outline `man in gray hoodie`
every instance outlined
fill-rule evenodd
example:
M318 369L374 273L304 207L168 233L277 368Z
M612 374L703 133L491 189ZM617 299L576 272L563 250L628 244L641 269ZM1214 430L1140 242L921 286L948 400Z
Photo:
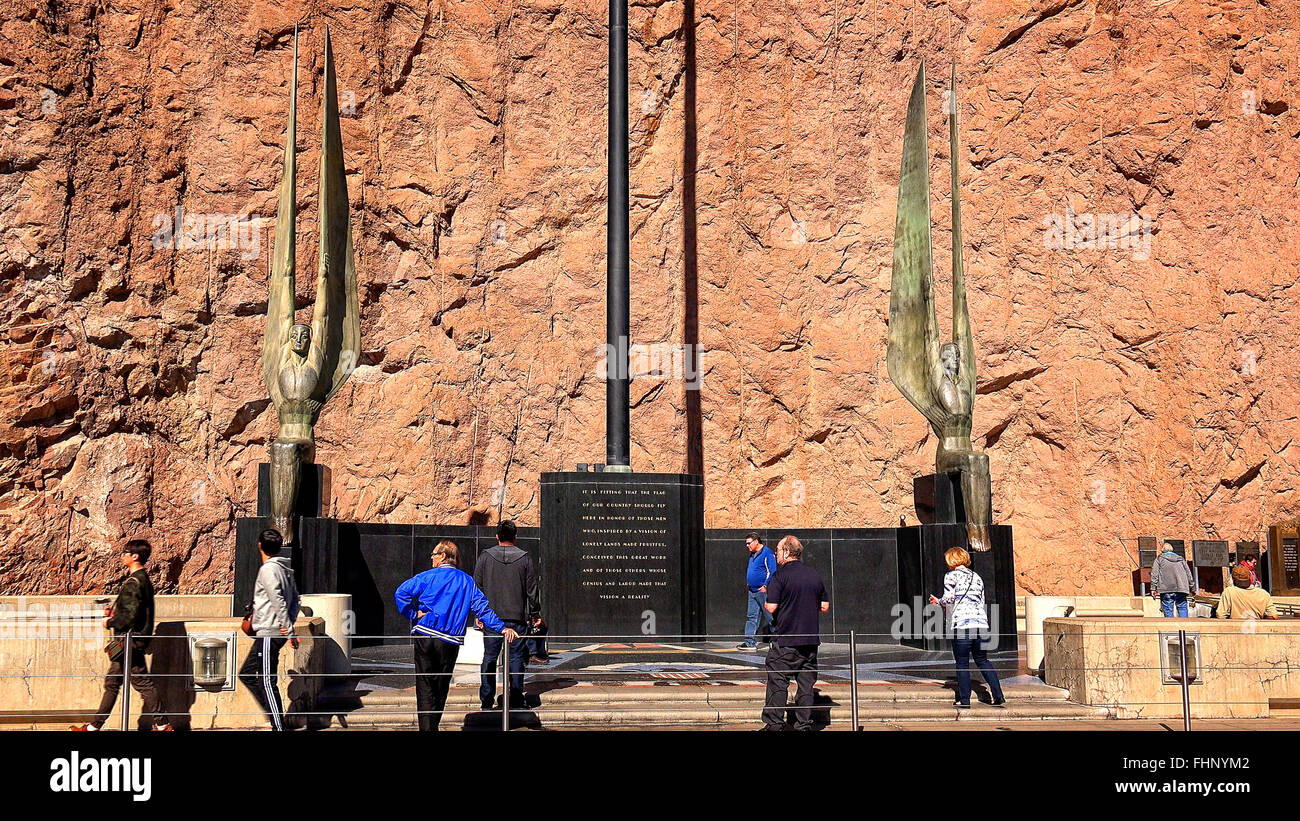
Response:
M1177 617L1184 618L1188 617L1188 597L1195 594L1197 587L1187 560L1166 543L1166 549L1154 561L1151 574L1151 582L1152 596L1160 601L1163 617L1175 617L1175 607L1177 611Z
M537 569L531 557L516 545L517 527L512 521L502 520L497 529L497 545L480 555L475 563L474 581L487 598L492 609L507 626L523 636L528 633L528 627L540 622L540 598ZM481 666L480 704L483 710L493 709L496 691L495 669L501 655L502 637L485 635L483 660ZM510 643L509 660L509 683L512 705L524 707L523 682L529 642L519 639Z
M239 671L239 678L268 716L273 730L283 731L283 709L278 687L278 656L287 640L296 650L300 643L293 633L293 625L299 609L299 599L290 558L280 555L283 541L279 531L268 529L259 534L259 551L262 563L256 578L252 606L251 621L255 636L252 646Z

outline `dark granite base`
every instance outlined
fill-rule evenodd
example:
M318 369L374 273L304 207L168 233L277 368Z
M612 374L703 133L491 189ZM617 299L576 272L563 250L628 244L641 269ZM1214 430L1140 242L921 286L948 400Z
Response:
M821 574L831 597L831 610L821 617L821 632L836 635L835 641L847 641L849 631L858 631L860 641L890 642L891 609L898 601L898 528L760 529L711 529L706 531L705 572L707 622L713 634L733 634L737 640L744 634L748 597L745 573L749 555L744 543L747 533L756 531L774 553L778 541L785 535L794 535L804 546L804 562Z
M331 473L328 467L315 463L300 465L298 494L295 506L295 517L323 517L328 515L330 493ZM270 463L258 463L258 503L257 513L259 517L270 515Z
M541 563L543 602L552 635L625 636L699 634L706 631L702 476L681 474L557 472L541 475Z
M431 567L429 557L436 543L445 539L455 542L460 551L461 568L472 575L478 553L496 544L495 527L477 526L387 524L342 522L332 519L300 518L300 541L292 556L300 593L344 593L353 596L352 608L356 618L355 645L362 646L383 643L382 636L401 637L409 633L410 624L397 610L393 596L399 584ZM269 525L269 517L236 519L237 537L234 607L235 615L242 615L244 605L251 600L253 585L260 562L257 549L257 534ZM518 545L536 557L538 548L538 528L518 528Z
M295 573L295 581L301 594L339 592L339 532L341 526L337 519L304 517L297 520L299 539L292 547L291 558ZM234 593L232 601L232 615L242 616L246 606L251 600L256 576L261 564L258 543L258 535L270 526L270 517L240 518L236 519L236 544Z
M534 555L541 570L543 609L553 635L646 636L648 611L653 612L653 635L743 635L747 607L745 529L703 529L703 489L700 477L680 474L543 473L542 528L519 528L519 546ZM824 576L832 606L820 622L827 641L845 642L854 630L862 643L899 643L926 649L947 649L946 639L925 635L924 612L919 626L912 614L917 601L942 592L945 549L967 543L963 524L935 524L898 528L755 529L772 549L783 535L796 535L805 545L805 562ZM420 525L341 522L329 518L303 517L293 557L300 593L350 593L356 620L355 646L402 642L410 624L397 612L392 595L403 581L428 568L431 549L444 538L460 547L461 568L472 575L479 552L496 544L494 526ZM1011 528L992 526L993 552L972 554L976 569L985 579L987 603L995 604L1002 647L1016 647L1014 569ZM269 524L269 518L238 518L233 613L239 616L251 596L258 565L256 535ZM629 511L659 520L625 526L645 533L595 534ZM945 503L955 485L941 474L932 484L946 516L960 509ZM624 572L631 566L663 572ZM628 560L590 556L642 556ZM604 539L609 550L591 544Z
M914 497L914 508L918 521L922 524L951 523L964 522L966 517L959 473L941 473L920 476L913 479Z
M430 555L438 541L449 540L457 544L460 557L460 569L472 575L478 554L497 544L494 526L480 526L342 523L340 527L338 592L350 594L353 598L357 634L353 644L360 646L403 641L399 638L381 639L382 636L399 637L409 634L410 624L396 609L394 594L398 586L411 577L430 568ZM518 528L517 545L537 559L539 528Z
M930 615L939 609L925 605L930 595L942 596L943 580L947 568L943 553L955 546L969 548L965 524L931 524L898 529L899 603L904 605L901 623L902 645L932 650L950 648L950 641L942 635L944 620ZM972 567L983 579L991 629L999 635L999 648L1015 648L1017 644L1013 542L1011 526L995 525L990 528L991 550L983 552L971 551Z

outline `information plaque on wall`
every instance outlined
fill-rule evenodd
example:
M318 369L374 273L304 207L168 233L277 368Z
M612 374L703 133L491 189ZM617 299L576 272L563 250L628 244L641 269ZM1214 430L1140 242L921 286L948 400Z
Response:
M1147 537L1138 537L1139 566L1142 568L1151 569L1158 554L1158 546L1156 537L1145 536Z
M1215 540L1193 540L1192 544L1193 552L1193 563L1198 567L1229 567L1229 546L1227 541Z
M1269 527L1269 563L1272 586L1271 592L1275 595L1300 595L1300 531L1295 523Z

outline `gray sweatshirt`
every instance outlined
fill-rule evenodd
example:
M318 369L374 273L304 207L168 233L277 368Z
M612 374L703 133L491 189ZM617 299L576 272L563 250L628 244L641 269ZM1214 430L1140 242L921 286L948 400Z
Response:
M1152 589L1158 593L1184 593L1191 594L1195 593L1196 588L1188 562L1184 557L1172 552L1164 552L1157 557L1153 565L1151 576Z
M281 636L280 628L284 627L293 633L293 624L299 610L299 597L294 580L290 558L283 556L275 556L263 563L256 577L253 600L252 626L258 636Z

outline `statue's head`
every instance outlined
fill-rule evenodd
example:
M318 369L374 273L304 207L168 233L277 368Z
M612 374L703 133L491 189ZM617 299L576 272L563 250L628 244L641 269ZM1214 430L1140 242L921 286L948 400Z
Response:
M302 323L295 323L291 328L289 335L289 339L291 348L295 353L301 356L306 356L310 348L311 336L311 329L309 325Z
M960 369L960 354L958 346L954 343L947 343L942 346L940 350L940 360L943 371L949 378L955 379Z

